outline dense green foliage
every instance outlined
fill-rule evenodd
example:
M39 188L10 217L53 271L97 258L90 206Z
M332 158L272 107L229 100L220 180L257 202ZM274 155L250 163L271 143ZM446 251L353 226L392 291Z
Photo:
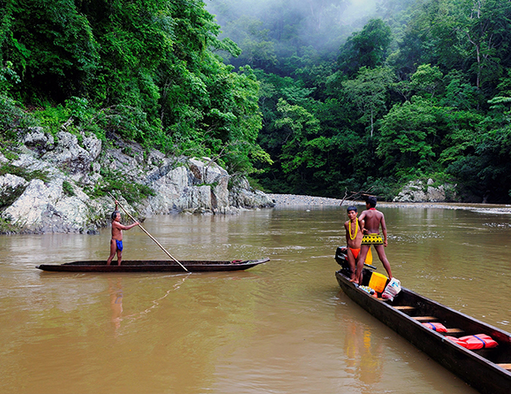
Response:
M368 12L349 0L208 0L207 7L201 0L0 0L0 141L3 152L28 126L43 125L55 134L65 122L74 133L93 132L107 142L113 133L174 154L208 155L233 172L254 173L257 182L269 191L335 196L371 187L380 195L390 197L408 180L430 177L457 182L466 199L511 202L511 0L368 0L362 3L377 5Z
M0 2L0 108L3 140L12 140L26 125L27 118L34 125L48 126L55 132L71 117L75 131L93 131L106 140L111 131L129 139L176 154L205 155L214 156L231 170L251 172L253 161L269 159L255 142L262 122L257 102L258 82L249 66L234 72L232 66L225 65L215 51L222 50L234 55L239 54L239 49L230 39L218 40L219 27L201 0L93 0L8 0Z
M373 186L378 194L391 197L399 186L412 179L430 177L444 181L451 179L458 184L464 197L475 201L506 202L511 201L511 127L510 123L511 85L511 0L376 0L377 6L370 12L354 14L349 1L304 1L280 0L258 6L256 1L211 0L211 11L216 14L225 34L238 43L243 52L237 60L226 56L233 65L251 64L261 84L259 101L263 117L263 127L259 136L260 143L276 163L259 176L259 183L271 191L338 196L346 190L360 190ZM316 22L321 18L328 23L320 27Z

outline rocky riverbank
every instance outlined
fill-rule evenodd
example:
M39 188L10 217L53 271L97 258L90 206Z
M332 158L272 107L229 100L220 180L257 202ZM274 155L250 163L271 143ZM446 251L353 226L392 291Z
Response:
M342 200L333 198L319 197L301 195L285 194L276 194L268 193L267 196L274 202L276 207L283 206L324 206L339 205Z
M0 233L93 232L109 223L108 217L114 203L107 193L111 192L138 218L160 214L180 213L233 214L246 209L270 207L275 203L265 194L252 188L244 177L233 177L224 169L210 159L167 156L156 150L147 151L138 144L124 141L112 134L108 141L99 140L95 135L75 134L62 130L54 137L39 127L30 129L23 135L22 144L10 149L3 149L0 158Z
M511 214L511 206L507 205L499 205L481 204L473 203L469 204L457 203L435 202L379 202L377 207L402 208L431 208L444 209L467 210L482 212L489 212L497 214ZM298 206L308 207L313 206L338 206L342 201L342 199L298 195L286 194L272 194L270 193L266 195L275 203L275 207ZM351 201L345 200L342 207L347 207L350 205L355 205L360 208L365 205L364 201Z
M109 223L108 218L114 204L108 193L113 191L116 198L138 218L161 214L182 213L219 214L234 214L247 209L292 206L338 206L342 199L284 194L268 194L252 189L245 178L232 176L223 168L209 158L196 158L169 156L155 150L147 150L135 143L124 141L111 134L105 142L94 135L72 134L63 129L54 136L37 127L31 128L22 135L21 144L11 148L3 147L0 153L0 233L93 232ZM511 208L504 206L491 206L479 204L445 204L454 194L449 185L435 186L432 180L423 185L419 182L408 185L398 197L402 201L417 201L407 202L380 203L380 206L423 207L454 209L489 210L500 213L511 213ZM344 205L353 203L345 200Z

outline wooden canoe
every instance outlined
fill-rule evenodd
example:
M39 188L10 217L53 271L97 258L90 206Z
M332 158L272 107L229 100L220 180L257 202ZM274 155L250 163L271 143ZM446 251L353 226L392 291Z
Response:
M403 287L401 291L392 301L376 298L349 281L349 267L341 260L345 257L337 249L336 260L343 268L335 273L339 285L345 294L371 314L377 318L481 393L494 394L511 394L511 334L475 319L471 317L420 295ZM471 350L461 346L446 338L446 336L459 337L482 334L488 335L498 343L497 347L489 349ZM448 333L440 333L426 327L422 322L435 322L442 323L447 329ZM365 269L365 274L369 274L369 270Z
M123 260L119 267L114 260L111 265L106 265L106 261L78 261L56 265L40 265L35 268L47 271L72 272L185 272L181 266L174 261L166 260ZM257 260L249 260L243 261L239 260L229 261L179 261L191 272L235 271L244 270L267 262L270 258L265 258Z

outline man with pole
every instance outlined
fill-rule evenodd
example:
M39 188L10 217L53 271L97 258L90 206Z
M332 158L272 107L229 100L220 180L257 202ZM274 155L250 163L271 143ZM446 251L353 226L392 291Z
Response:
M131 214L109 193L108 193L111 198L114 199L116 206L116 210L118 205L135 223L128 228L128 229L134 227L132 226L138 225L142 231L144 231L164 252L180 266L182 267L184 271L189 272L189 270L175 258L149 233L144 227L137 222L135 222L135 220ZM109 257L109 262L106 264L110 264L111 260ZM113 238L113 229L112 227L112 240ZM122 236L121 234L121 238L122 240ZM113 256L110 257L113 258ZM120 213L119 216L120 218Z
M112 238L110 244L110 255L107 261L107 265L110 265L116 253L117 255L117 265L121 265L122 260L123 240L122 242L123 237L122 230L128 230L140 224L136 222L128 226L122 225L120 222L121 218L121 214L117 209L119 203L115 200L115 209L111 216L112 220Z

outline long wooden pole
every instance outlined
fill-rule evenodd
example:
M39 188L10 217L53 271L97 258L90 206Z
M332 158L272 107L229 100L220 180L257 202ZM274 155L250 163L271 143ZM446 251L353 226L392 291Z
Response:
M140 223L139 224L140 229L146 233L165 253L172 259L177 263L187 272L189 272L187 268L183 265L166 250ZM132 215L119 203L117 199L116 199L109 193L108 193L110 196L125 213L135 222L137 222L136 221Z

